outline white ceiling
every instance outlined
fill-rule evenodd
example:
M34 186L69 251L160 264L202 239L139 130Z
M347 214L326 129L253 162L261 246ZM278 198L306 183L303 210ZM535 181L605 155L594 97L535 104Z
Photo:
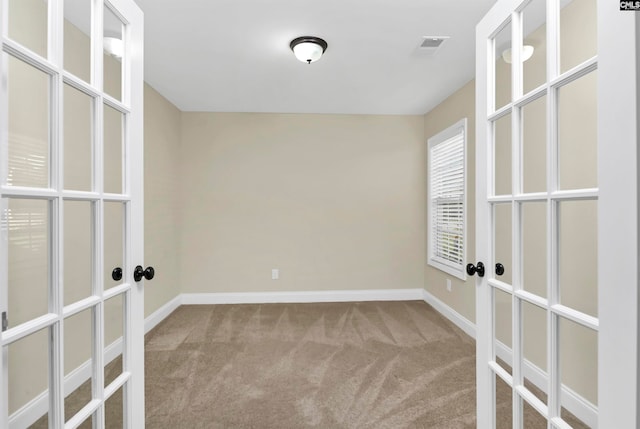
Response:
M495 0L321 0L135 0L145 13L145 80L183 111L317 113L382 114L424 114L474 77L475 68L475 26ZM306 35L322 37L328 42L327 53L318 61L309 65L298 61L288 46L292 39ZM450 36L433 57L417 49L425 36Z

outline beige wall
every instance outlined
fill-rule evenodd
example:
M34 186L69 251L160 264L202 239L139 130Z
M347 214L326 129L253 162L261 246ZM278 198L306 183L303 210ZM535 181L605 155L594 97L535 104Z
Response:
M467 194L466 198L467 210L467 261L475 261L475 82L471 81L465 85L430 112L425 115L424 125L425 145L426 140L447 128L463 118L467 118ZM465 281L460 280L442 271L427 264L425 256L424 263L425 289L430 293L469 320L475 323L475 283L474 278L470 278ZM447 292L446 285L447 278L451 280L452 285L451 292ZM425 156L424 166L426 172L427 161Z
M152 265L156 270L156 277L150 282L145 283L145 318L180 293L179 260L179 215L180 211L179 196L181 175L179 170L180 146L181 115L178 109L150 86L145 84L144 102L145 114L144 128L145 214L145 266Z
M239 292L419 288L424 284L422 266L425 257L424 222L424 153L423 120L422 116L380 116L182 113L181 283L183 292ZM271 280L271 268L280 268L280 280Z

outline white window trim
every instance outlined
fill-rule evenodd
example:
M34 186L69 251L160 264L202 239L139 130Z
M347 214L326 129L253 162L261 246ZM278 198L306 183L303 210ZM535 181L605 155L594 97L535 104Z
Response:
M468 246L467 235L467 118L464 118L442 131L428 139L427 144L428 148L427 167L428 192L427 193L427 248L428 256L427 261L428 265L445 272L461 280L466 280L465 264L467 259L467 250ZM435 257L433 253L433 221L432 212L433 206L432 202L431 157L431 149L460 133L462 131L463 141L463 240L462 263L460 266L448 261Z

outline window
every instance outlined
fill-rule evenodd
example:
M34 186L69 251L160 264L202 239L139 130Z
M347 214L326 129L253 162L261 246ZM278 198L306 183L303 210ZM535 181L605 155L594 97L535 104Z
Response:
M466 252L466 118L434 136L428 140L429 156L429 205L428 228L428 264L459 278L466 279L464 267Z

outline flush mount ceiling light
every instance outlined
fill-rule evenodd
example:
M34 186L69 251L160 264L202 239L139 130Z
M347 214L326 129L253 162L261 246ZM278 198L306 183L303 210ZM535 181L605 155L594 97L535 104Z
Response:
M320 59L323 54L326 50L328 45L326 41L320 38L311 36L302 36L291 41L290 46L296 57L298 59L309 64Z
M522 47L521 56L522 62L524 62L531 58L534 52L534 47L530 45L525 45ZM511 64L512 62L512 49L507 49L502 53L502 57L506 63Z

